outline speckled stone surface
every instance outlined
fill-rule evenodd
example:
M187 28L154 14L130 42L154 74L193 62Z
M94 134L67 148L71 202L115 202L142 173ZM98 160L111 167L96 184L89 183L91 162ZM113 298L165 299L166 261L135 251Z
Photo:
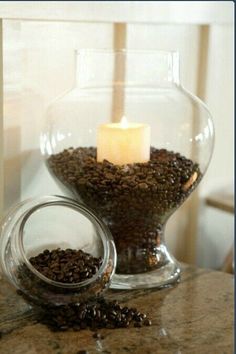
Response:
M94 339L91 330L60 332L52 332L45 326L37 322L34 311L16 294L14 289L4 281L0 279L0 354L75 354L82 350L86 350L88 354L102 353L107 354L127 353L144 354L148 353L167 354L233 354L233 276L219 272L184 266L180 283L171 288L133 291L109 291L109 296L117 299L123 303L137 308L141 311L147 313L152 320L153 325L149 327L122 329L102 329L98 331L105 337L101 340Z

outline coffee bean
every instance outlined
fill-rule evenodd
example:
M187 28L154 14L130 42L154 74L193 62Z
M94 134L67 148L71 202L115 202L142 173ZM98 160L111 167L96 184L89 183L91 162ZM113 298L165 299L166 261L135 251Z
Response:
M148 185L147 184L142 182L143 183L139 183L137 187L141 189L148 189Z
M96 270L100 267L102 263L102 259L94 257L86 253L81 250L73 250L69 249L63 250L57 249L52 251L46 250L35 257L31 257L29 260L36 270L48 278L62 283L74 283L76 278L76 282L80 282L90 278L94 275Z
M97 299L89 302L78 304L70 304L66 306L49 306L44 307L44 312L41 321L49 326L54 331L65 331L69 329L76 331L88 328L94 332L93 337L97 339L103 339L104 337L97 332L97 328L106 328L110 329L121 328L127 328L132 324L136 327L140 327L143 325L139 318L147 318L146 315L133 308L123 307L116 301L109 301L99 296ZM85 314L81 320L81 313ZM149 325L152 323L149 319Z
M144 325L147 326L151 326L152 323L151 320L147 319L146 318L143 322Z
M50 171L68 188L72 191L77 198L96 211L110 229L114 239L118 256L116 273L134 274L159 268L164 265L164 260L159 256L157 248L161 243L163 225L166 219L177 207L181 205L184 201L197 186L202 176L199 166L191 160L178 153L164 149L151 148L150 160L146 163L137 163L121 166L115 165L106 160L100 162L96 162L96 148L91 147L87 148L79 147L65 150L57 154L51 155L47 162Z

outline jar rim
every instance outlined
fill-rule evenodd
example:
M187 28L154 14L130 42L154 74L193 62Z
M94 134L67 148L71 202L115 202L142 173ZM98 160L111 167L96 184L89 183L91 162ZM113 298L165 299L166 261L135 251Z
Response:
M179 52L175 50L171 51L166 50L146 49L135 49L123 48L119 49L107 48L80 48L74 49L75 71L75 81L74 86L83 89L110 87L144 87L149 86L157 87L161 85L166 86L175 84L179 86ZM105 64L108 70L98 70L99 63ZM152 74L147 75L146 71L143 71L143 63L147 64L149 68L148 72ZM144 77L141 72L145 73ZM118 74L118 72L123 74Z
M108 48L80 48L74 50L76 54L83 53L133 53L142 54L140 53L149 54L156 54L171 55L175 55L179 56L179 51L175 50L169 50L149 49L136 49L122 48L118 49Z
M111 234L109 230L99 217L95 214L93 210L70 198L62 196L54 196L61 199L50 201L42 201L24 213L21 219L19 230L18 246L21 255L27 268L39 278L45 282L49 284L60 288L75 289L81 288L92 283L98 279L104 272L106 268L109 261L110 253L110 248L109 241L112 241L115 250L115 245ZM23 241L24 233L23 233L25 225L30 216L38 210L50 206L59 206L68 207L71 209L80 213L86 217L102 231L99 235L101 236L104 251L102 264L96 273L90 278L80 282L76 283L64 283L52 280L48 278L38 271L36 269L29 261L26 256ZM115 254L115 259L113 259L114 269L111 275L111 279L115 272L116 262L116 251Z

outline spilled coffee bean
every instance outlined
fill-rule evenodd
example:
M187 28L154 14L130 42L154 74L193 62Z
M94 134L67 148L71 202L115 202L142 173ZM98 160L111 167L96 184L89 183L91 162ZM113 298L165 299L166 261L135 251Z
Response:
M63 286L63 283L72 284L91 278L98 270L102 262L102 258L97 258L81 250L76 250L70 249L62 250L59 248L51 251L45 250L36 256L29 259L30 262L35 269L49 279L56 281L60 281L62 284L60 288L54 287L49 292L50 286L41 280L24 266L20 268L18 273L21 280L21 284L24 291L17 292L28 301L38 305L40 322L45 323L52 331L66 331L70 329L77 331L85 329L90 329L94 331L101 328L126 328L132 325L136 327L148 326L152 323L147 317L147 315L140 312L135 308L123 307L116 301L108 301L98 293L93 296L88 296L87 288L85 286L86 301L68 302L68 305L56 305L57 297L63 296L69 290ZM51 302L47 302L40 298L40 294L43 293L45 298L45 290ZM93 338L103 339L101 335L95 334ZM99 283L102 291L105 287L105 283ZM61 291L57 294L58 289ZM80 287L78 291L82 291Z
M64 331L70 329L77 331L85 329L90 329L94 331L98 329L106 328L109 329L135 327L150 326L151 322L146 315L140 312L135 308L122 307L117 301L108 301L101 297L94 302L90 302L56 307L50 307L44 314L41 321L54 331ZM104 337L97 333L92 336L97 339L103 339Z
M102 162L96 162L96 148L92 147L88 148L83 147L75 148L71 147L59 153L50 156L47 162L50 170L81 202L95 210L109 228L113 236L118 256L116 273L129 274L140 273L162 267L165 261L158 252L158 248L161 242L163 226L167 218L176 208L182 204L201 180L202 175L198 164L178 153L164 149L151 148L150 160L145 163L136 163L118 166L106 160Z

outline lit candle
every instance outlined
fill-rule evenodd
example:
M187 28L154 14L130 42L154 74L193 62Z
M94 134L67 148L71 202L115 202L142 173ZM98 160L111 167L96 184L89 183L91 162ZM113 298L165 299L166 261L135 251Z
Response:
M129 123L125 117L123 117L120 123L111 123L103 124L98 128L97 141L97 161L101 163L104 159L114 164L118 165L147 162L150 158L150 126L146 124L138 123Z

